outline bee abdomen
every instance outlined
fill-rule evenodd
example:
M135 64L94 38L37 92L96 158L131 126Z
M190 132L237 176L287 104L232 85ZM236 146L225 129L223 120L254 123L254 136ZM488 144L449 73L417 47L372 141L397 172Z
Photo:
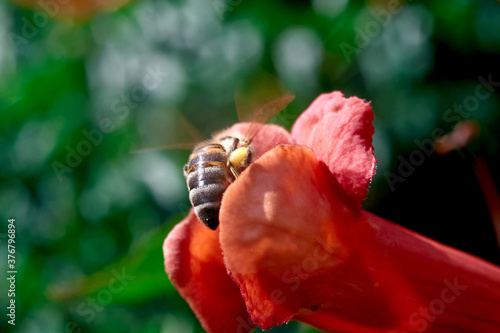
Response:
M216 182L218 183L205 184L197 187L190 190L189 196L193 206L196 206L212 202L219 202L222 200L222 196L228 185L223 182Z
M190 199L194 209L195 213L201 221L202 221L210 228L214 230L216 229L219 223L219 219L218 219L223 192L227 189L227 185L221 182L216 184L203 185L191 190L190 193Z
M196 151L195 155L191 158L186 168L187 178L187 182L190 200L194 208L195 213L199 219L205 223L208 227L215 230L219 223L218 218L222 196L230 182L227 167L227 156L222 146L215 144L211 144Z
M228 187L228 183L224 180L210 180L206 181L199 181L190 189L189 196L190 200L199 219L212 229L216 229L219 223L218 217L223 194Z

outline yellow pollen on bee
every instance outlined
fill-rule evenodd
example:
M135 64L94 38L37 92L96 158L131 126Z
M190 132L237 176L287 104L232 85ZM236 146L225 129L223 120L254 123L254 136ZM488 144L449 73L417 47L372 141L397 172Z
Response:
M232 152L229 158L230 164L234 167L236 167L240 165L247 158L248 154L248 147L239 147Z

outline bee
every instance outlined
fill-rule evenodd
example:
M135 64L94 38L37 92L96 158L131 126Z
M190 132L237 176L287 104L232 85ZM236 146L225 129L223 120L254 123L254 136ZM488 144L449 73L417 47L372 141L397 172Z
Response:
M185 143L181 138L163 139L169 144L155 147L135 149L131 153L162 149L193 149L188 160L183 169L189 193L189 198L197 218L213 231L219 226L219 213L222 199L225 191L256 158L252 140L262 127L266 123L284 109L296 97L285 90L275 78L263 72L259 72L256 77L255 84L250 86L250 94L235 93L236 110L240 121L251 122L245 135L229 135L223 132L213 135L212 139L206 140L200 132L186 119L175 111L168 114L174 118L166 120L173 130L167 131L162 128L156 131L164 135L172 134L186 137ZM163 126L164 121L154 119L152 126ZM148 133L155 132L154 128L148 128Z
M253 150L251 146L251 140L238 138L231 136L223 136L198 145L190 156L188 163L184 167L184 174L186 178L189 194L189 198L197 217L207 226L214 231L219 223L219 212L223 194L228 187L239 175L252 162Z
M294 95L285 95L266 104L255 112L254 119L244 137L229 136L219 134L214 136L212 140L205 141L197 145L190 156L188 162L184 167L184 172L189 192L189 198L197 218L214 231L219 226L219 213L223 195L228 187L255 159L255 152L251 143L253 138L261 128L262 123L265 123L281 111L294 99Z

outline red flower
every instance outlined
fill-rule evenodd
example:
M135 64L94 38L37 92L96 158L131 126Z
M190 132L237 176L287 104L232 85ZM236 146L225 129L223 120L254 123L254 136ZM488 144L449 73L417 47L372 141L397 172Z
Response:
M189 304L207 332L250 332L255 325L267 329L293 319L305 322L324 330L334 332L500 332L500 268L483 260L431 240L362 210L361 203L365 196L375 167L371 136L373 113L368 103L354 97L347 99L339 92L322 95L299 117L290 134L275 125L266 125L253 140L259 158L225 191L220 212L220 227L214 233L197 220L193 212L173 229L164 242L165 267L170 280ZM244 133L249 124L237 124L226 131Z
M108 0L106 1L100 0L25 0L13 0L17 4L27 8L32 8L38 10L40 17L45 16L67 19L85 20L90 18L99 12L108 12L116 10L130 1L128 0Z

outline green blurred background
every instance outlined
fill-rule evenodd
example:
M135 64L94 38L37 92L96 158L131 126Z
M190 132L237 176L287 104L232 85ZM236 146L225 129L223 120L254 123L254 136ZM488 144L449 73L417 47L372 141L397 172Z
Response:
M87 15L65 14L63 1L47 0L38 8L26 0L19 3L0 1L0 221L0 270L7 276L7 218L16 218L16 327L7 324L8 286L5 278L0 279L1 332L204 332L189 308L171 285L163 269L161 244L168 232L190 209L182 168L190 152L165 149L130 155L132 149L170 143L186 134L171 120L178 111L206 136L237 121L233 92L262 70L275 74L297 99L273 121L289 129L298 115L321 93L336 90L371 101L375 114L374 150L380 163L364 208L421 233L499 264L500 258L486 204L471 167L471 153L485 158L496 184L500 184L499 108L500 2L491 0L380 1L316 0L307 1L223 0L162 1L148 0L130 2L118 8L100 8ZM475 119L481 126L481 135L467 150L443 156L429 153L400 182L388 182L389 173L394 174L432 139L436 129L448 133L459 120ZM293 322L271 332L316 332L312 328Z

